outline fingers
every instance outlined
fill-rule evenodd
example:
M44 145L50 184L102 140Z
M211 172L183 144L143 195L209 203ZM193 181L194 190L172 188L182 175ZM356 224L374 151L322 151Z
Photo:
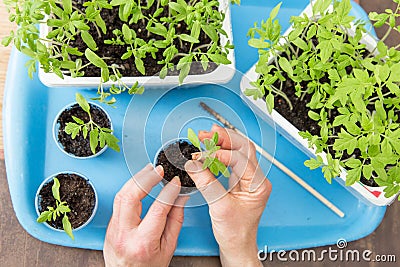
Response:
M136 196L137 196L139 200L143 199L152 189L153 187L161 181L164 175L164 171L162 166L160 165L155 168L154 168L152 164L148 164L145 168L132 177L132 181L133 179L135 183L135 186L130 187L126 189L125 193L132 193Z
M262 171L257 164L257 168L249 159L244 156L241 152L233 150L225 150L221 149L215 153L215 157L217 158L224 164L231 167L232 173L236 179L240 176L240 181L239 183L241 190L249 192L255 191L264 181L265 177ZM230 181L230 183L234 183L236 181Z
M195 182L196 186L208 203L209 205L213 204L223 206L226 199L224 197L228 193L222 185L208 169L203 170L202 163L198 161L188 161L185 165L185 169L194 182Z
M255 146L249 139L230 129L227 129L214 124L209 132L205 131L200 131L198 136L201 141L212 138L214 132L217 132L219 137L218 144L222 149L233 150L237 150L243 153L248 158L255 163L257 162Z
M174 206L170 211L167 217L167 220L165 228L163 235L163 237L168 247L176 245L176 242L183 224L184 218L184 206L187 201L190 198L187 196L181 196L176 199Z
M140 214L141 216L142 206L140 200L145 197L152 187L162 179L163 172L162 167L154 169L152 165L149 164L132 178L128 180L114 198L112 221L114 225L118 225L121 230L129 230L138 226L141 221Z
M145 217L139 226L139 230L146 236L151 239L156 240L160 239L164 231L166 225L167 217L180 192L180 181L178 177L175 177L164 187L158 196L149 209Z

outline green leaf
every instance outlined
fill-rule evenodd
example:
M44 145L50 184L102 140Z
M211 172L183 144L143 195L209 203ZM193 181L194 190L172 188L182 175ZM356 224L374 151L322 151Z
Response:
M108 146L109 147L114 150L118 152L120 152L120 148L118 144L119 141L120 140L111 133L104 133L105 137L105 141Z
M349 160L345 162L345 165L348 167L353 168L353 169L361 166L361 161L359 159L351 158Z
M145 75L145 69L143 60L141 58L135 57L135 65L137 69L141 74Z
M88 128L85 124L85 126L83 126L82 130L83 138L86 139L88 134Z
M321 157L319 156L316 157L318 158L312 158L308 160L307 159L304 163L304 165L312 170L316 169L324 165L324 164Z
M231 62L225 55L219 54L208 54L209 59L215 63L220 64L224 64L226 65L231 63Z
M186 8L182 5L178 3L174 2L169 2L168 4L171 9L181 14L185 14L186 12Z
M313 120L315 121L319 121L321 118L319 114L311 110L308 111L308 116Z
M84 124L84 121L77 117L73 116L72 115L73 120L79 124L82 125Z
M349 154L352 154L357 146L357 138L348 133L342 128L340 133L338 133L338 137L335 141L333 145L333 148L338 151L342 150L347 150L348 155Z
M122 32L125 40L129 41L132 40L132 34L131 30L127 24L123 24L122 27Z
M60 202L61 202L60 198L60 194L59 191L60 185L59 181L55 176L53 179L54 184L53 182L52 191L53 197Z
M253 38L248 40L248 45L255 48L259 49L263 49L270 48L271 44L260 39Z
M194 131L193 129L189 128L188 131L188 136L187 136L190 142L197 148L201 151L200 142L199 138L198 137Z
M293 42L292 40L293 44L294 44L298 47L304 51L308 51L309 49L308 45L304 40L300 38L296 38Z
M187 34L181 34L177 36L182 40L185 41L192 43L199 43L199 40Z
M346 186L350 186L354 184L356 182L360 180L361 176L361 167L356 167L358 168L352 169L347 171L346 182Z
M74 236L72 232L72 227L67 215L64 215L64 216L62 220L63 228L66 234L73 240L74 240Z
M72 12L72 0L62 0L63 7L64 11L68 14L71 14Z
M370 165L364 165L363 168L362 173L364 177L364 178L369 179L370 179L370 178L372 175L373 167Z
M274 97L272 93L269 93L266 97L266 104L268 112L271 114L274 107Z
M51 215L52 217L52 211L46 210L47 211L43 211L39 216L37 219L37 221L38 223L42 223L48 221L48 219Z
M97 45L92 36L88 31L81 31L81 35L82 39L88 47L90 49L96 51L98 49L97 46Z
M76 137L79 133L80 129L80 125L77 124L72 122L68 122L65 127L64 131L69 135L71 135L71 138L73 139L77 138Z
M86 99L79 93L76 93L76 100L79 105L85 112L90 113L90 106Z
M107 64L105 63L103 59L102 59L92 51L88 48L85 51L85 55L88 60L94 65L97 67L102 68L108 68Z
M96 150L98 143L98 137L99 133L97 128L96 128L92 130L91 130L89 134L90 147L93 154L96 154Z
M217 132L214 132L213 137L212 135L212 140L216 146L218 143L218 141L219 137Z
M283 57L279 57L279 58L278 62L280 67L290 76L293 76L293 70L287 58Z
M217 42L219 38L217 33L215 29L211 26L206 24L202 24L204 25L201 25L202 30L208 35L213 42Z
M155 34L162 36L167 36L168 32L167 28L163 25L161 23L157 23L153 26L155 27L147 27L147 30L152 33Z
M270 13L269 17L271 20L275 19L279 12L279 10L281 6L282 2L281 2L273 8Z
M218 174L220 172L224 177L228 178L230 177L230 173L228 169L221 161L216 158L214 158L214 162L213 162L216 166L218 170Z

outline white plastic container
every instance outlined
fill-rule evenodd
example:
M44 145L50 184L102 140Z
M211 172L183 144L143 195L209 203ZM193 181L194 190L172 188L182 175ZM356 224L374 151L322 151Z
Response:
M275 123L277 131L281 134L297 147L311 157L316 157L316 150L313 148L309 148L307 140L302 138L299 134L299 130L274 109L271 114L267 110L266 103L261 99L254 100L253 97L249 97L244 94L245 89L254 87L249 83L258 79L258 75L255 70L257 65L253 65L250 69L244 76L241 81L240 88L241 86L241 94L246 103L253 107L258 116L266 120L273 120ZM360 182L357 182L350 187L345 186L350 192L371 204L382 206L388 205L392 203L396 197L396 195L389 198L386 198L383 191L385 187L372 187L364 185ZM361 43L365 44L367 49L371 51L376 47L377 42L370 34L364 34ZM337 180L344 186L347 174L345 169L342 169L340 175ZM312 15L312 6L309 4L301 14L307 14L310 18ZM325 152L317 154L320 156L327 162ZM292 28L291 26L282 36L286 36L291 32ZM351 28L349 34L355 34L355 28ZM269 62L272 62L273 57L270 58ZM283 38L279 41L285 42Z
M205 82L210 83L221 84L229 82L232 78L235 72L235 62L234 51L233 49L228 53L228 58L232 63L228 65L219 65L216 69L209 73L204 74L188 75L182 84L201 84ZM64 75L64 79L62 79L53 73L45 73L42 68L39 68L39 80L45 85L49 87L74 87L97 88L100 83L101 79L100 77L81 77L73 78L70 76ZM137 82L141 85L145 85L146 89L155 88L170 88L179 85L179 76L168 76L163 79L156 76L140 76L138 77L122 77L121 81L128 85L132 85ZM229 0L219 0L220 3L219 10L225 13L225 18L223 22L223 28L229 37L227 37L220 35L220 42L223 47L228 41L233 45L232 27L231 23L230 4ZM43 38L48 35L49 29L46 24L40 24L40 36ZM104 86L111 86L114 82L107 82Z
M84 156L80 157L66 151L65 150L63 146L60 142L58 138L59 127L60 127L59 123L57 122L62 113L73 106L79 103L75 102L72 102L74 103L69 104L62 108L56 116L53 122L53 138L57 145L60 150L65 154L73 158L78 159L90 159L96 157L100 155L106 151L108 147L106 144L101 150L94 154L89 156ZM113 132L113 127L111 118L107 111L97 104L92 102L89 102L90 106L94 106L102 111L106 114L106 116L110 122L111 127L110 128Z
M94 192L95 200L95 205L93 209L92 213L88 220L85 223L78 227L74 229L71 230L73 231L77 231L83 228L89 224L93 219L97 211L98 205L98 195L94 186L90 180L88 178L81 174L76 172L70 171L62 171L48 177L41 183L36 193L35 198L35 209L38 216L40 216L39 205L40 205L40 201L39 194L42 188L54 178L61 174L74 174L79 176L86 180L88 183L92 188ZM64 230L55 228L46 222L43 223L49 228L55 231L62 232L64 232Z

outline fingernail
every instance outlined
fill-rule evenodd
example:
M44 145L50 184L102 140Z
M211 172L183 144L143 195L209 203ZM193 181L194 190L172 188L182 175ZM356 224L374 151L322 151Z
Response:
M189 172L194 172L199 170L199 166L198 166L197 162L190 160L186 162L185 166L184 166L186 171Z
M180 180L179 176L175 176L171 181L171 183L175 184L176 185L180 185Z
M156 171L160 173L161 171L162 173L163 169L162 165L158 165L155 169L156 169Z

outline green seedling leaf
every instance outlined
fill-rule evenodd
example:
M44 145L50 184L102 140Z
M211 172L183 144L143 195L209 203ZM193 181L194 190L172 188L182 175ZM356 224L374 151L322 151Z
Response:
M218 35L218 34L215 29L211 26L206 24L202 25L201 24L201 29L208 35L213 42L217 42L219 38Z
M226 65L231 63L231 61L227 59L227 57L223 55L219 54L208 54L209 59L215 63L220 64L224 64Z
M108 68L107 64L105 63L103 59L102 59L92 51L88 48L85 51L85 55L88 60L94 65L97 67L102 68Z
M72 227L67 215L64 215L63 219L62 220L63 228L64 230L71 239L74 240L74 236L72 232Z
M52 217L52 211L48 210L44 211L39 215L39 217L37 219L38 224L39 223L42 223L48 221L49 219L48 219L50 215L50 219Z
M94 51L98 50L97 45L92 36L88 31L81 31L81 35L82 39L88 47L90 49Z
M274 7L270 13L270 16L269 16L271 20L275 19L279 12L280 8L282 4L282 2L279 3L279 4Z
M185 34L181 34L177 36L182 40L185 41L192 43L199 43L199 40L189 35Z
M73 116L72 115L73 120L79 124L82 125L84 124L84 121L77 117Z
M85 112L90 113L90 106L86 99L79 93L76 93L76 100L79 105Z
M197 148L201 151L200 142L199 138L198 137L194 131L193 129L189 128L188 131L188 138L191 143Z
M293 76L293 70L287 58L283 57L280 57L278 61L279 65L289 76Z
M71 14L72 12L72 0L62 0L63 7L64 11L68 14Z
M54 184L53 182L52 191L53 197L60 202L61 202L60 198L60 194L59 191L60 185L59 181L55 176L53 179Z
M89 133L89 137L90 147L93 154L96 154L96 149L98 145L98 142L99 132L97 128L92 130Z

